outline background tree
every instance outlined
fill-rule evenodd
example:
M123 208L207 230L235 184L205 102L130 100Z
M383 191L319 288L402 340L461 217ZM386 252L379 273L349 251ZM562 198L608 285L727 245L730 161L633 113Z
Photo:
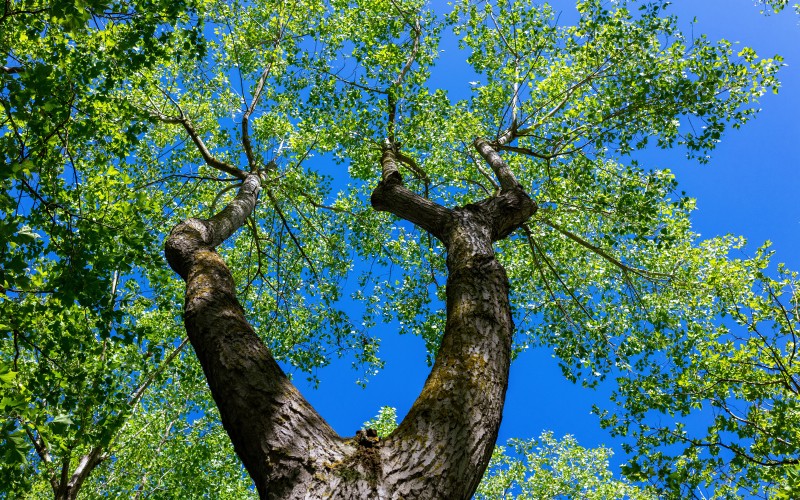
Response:
M171 237L171 263L189 282L186 324L233 444L262 492L308 487L295 481L317 478L316 488L405 489L468 497L490 456L501 409L509 356L529 345L548 345L562 359L565 375L592 387L609 376L618 383L613 406L598 409L611 431L630 438L633 457L625 472L633 479L650 480L674 496L693 495L697 484L713 485L720 497L785 487L797 462L794 339L796 320L795 274L764 275L769 253L737 261L727 256L742 243L729 237L700 242L687 221L694 201L676 193L671 172L641 168L630 158L638 148L680 146L703 162L726 128L742 125L755 113L754 98L776 86L777 59L760 59L750 50L683 36L661 4L579 2L576 24L558 27L553 9L528 2L460 3L445 17L417 2L308 3L203 3L197 17L203 31L179 23L145 32L145 37L173 36L182 43L129 44L117 68L140 61L103 87L87 69L79 97L105 103L110 120L61 104L78 134L51 147L38 146L53 162L29 162L25 127L46 105L26 96L22 68L54 57L48 49L17 57L26 64L4 66L5 134L9 229L3 269L17 270L4 285L4 357L5 411L14 416L4 429L4 448L18 455L49 434L75 433L57 464L68 471L71 457L91 456L97 441L82 429L95 425L103 448L145 437L157 455L175 426L200 428L213 413L187 375L173 392L171 369L193 371L180 355L181 333L158 325L176 325L179 289L151 248L175 223L187 219ZM418 406L385 441L340 440L289 385L270 356L307 371L351 352L367 376L380 366L375 322L396 320L426 341L435 368ZM469 99L452 101L430 78L444 33L458 35L480 80ZM470 262L460 226L475 213L489 214L489 235ZM147 426L129 414L131 396L150 379L149 387L177 400L140 403L158 425ZM62 397L59 383L35 378L40 365L57 367L60 359L74 360L68 379L71 391L96 400ZM458 443L429 463L406 443L421 442L425 425L464 418L458 426L430 425L429 442ZM346 163L352 180L334 196L314 158ZM342 297L352 268L358 279L364 315L361 322L345 313ZM90 60L102 50L74 51L79 42L39 26L29 40L52 40ZM460 464L449 474L411 479L390 473L435 464L446 470L445 456ZM441 339L461 324L495 332L486 345L467 333L464 344ZM60 217L33 224L56 195L71 201ZM434 395L452 383L460 399L437 415ZM698 433L679 422L703 408L713 421ZM243 336L220 341L219 320L232 321ZM148 473L119 488L145 492L156 476ZM125 311L107 306L120 286L125 275ZM372 204L416 225L396 223L366 204L379 178ZM196 400L201 416L176 410L174 401ZM124 465L104 464L97 477L120 478ZM237 477L223 449L218 456L235 492ZM22 327L30 329L25 370L20 370ZM103 383L75 384L91 366ZM18 479L28 475L16 459L6 471ZM111 365L103 355L114 347L125 362ZM120 455L146 461L129 446L118 447ZM206 50L197 50L200 33L213 33ZM459 432L478 437L466 453ZM506 306L518 322L513 342ZM509 303L505 302L504 267L510 282ZM118 311L112 327L101 311ZM177 359L174 369L150 359ZM478 261L488 265L478 275L469 276ZM255 442L267 443L270 464ZM86 329L87 313L101 318ZM439 307L449 292L448 315ZM64 355L50 356L61 340ZM488 406L470 399L490 395ZM43 466L58 481L56 465ZM461 405L485 414L454 411ZM127 434L137 424L146 432Z
M574 437L567 435L559 441L553 438L552 433L543 433L538 439L524 440L511 439L506 446L496 447L485 476L474 498L483 500L506 499L561 499L581 498L589 500L605 500L624 498L634 500L646 500L658 498L653 492L640 489L623 480L615 479L609 469L608 460L613 453L608 448L588 449L579 446Z
M190 2L98 2L76 3L4 2L0 19L0 47L3 53L0 136L1 173L0 215L0 324L3 356L0 362L3 422L0 431L0 482L4 493L17 498L31 489L60 498L74 498L94 469L117 451L141 436L162 436L164 429L152 432L141 418L142 406L159 401L151 395L143 400L147 388L168 394L177 372L166 367L184 347L182 330L174 327L179 310L174 306L174 292L162 289L158 298L150 296L143 269L163 269L158 236L148 228L164 222L163 201L142 191L149 181L138 166L126 171L114 167L124 164L147 125L133 108L113 96L124 86L128 75L179 57L194 57L203 50L199 35L201 27ZM185 388L195 405L204 405L198 380L187 377ZM172 410L171 420L184 418L187 410Z

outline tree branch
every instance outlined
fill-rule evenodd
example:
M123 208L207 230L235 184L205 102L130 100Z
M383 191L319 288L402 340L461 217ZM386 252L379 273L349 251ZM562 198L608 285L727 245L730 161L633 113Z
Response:
M191 122L188 118L182 115L179 119L171 119L161 120L167 123L178 123L182 125L190 137L200 153L206 164L216 169L229 174L236 178L244 180L247 175L246 172L226 162L220 160L213 156L208 149Z
M646 278L652 278L654 277L666 279L672 278L671 274L655 272L626 265L601 248L583 239L577 235L563 228L557 224L547 219L541 218L541 222L554 229L571 240L588 249L614 265L624 272L630 272Z
M168 263L186 281L186 292L184 321L188 335L206 375L212 395L219 409L223 425L262 497L291 498L292 487L306 486L302 479L311 480L315 470L323 471L322 463L334 464L341 461L347 446L299 393L280 368L266 346L246 320L241 304L237 300L234 280L227 266L214 249L243 225L255 208L261 180L258 175L248 174L236 198L220 212L208 220L188 219L174 228L164 245Z
M62 485L62 489L66 486L66 490L69 492L69 496L64 498L75 498L82 485L85 480L98 464L107 458L103 453L103 447L98 445L93 448L88 454L82 456L77 467L66 485Z
M305 252L301 243L294 234L284 214L271 190L267 190L267 195L273 208L274 208L287 232L301 255L308 265L311 272L318 281L319 278L317 272L313 263Z
M412 49L403 67L395 79L387 93L388 113L387 135L391 144L395 144L395 137L397 98L396 94L401 84L416 58L419 48L422 33L418 18L415 18L413 25L406 17L406 13L401 10L394 0L391 0L393 5L403 16L406 22L414 32L414 37Z
M229 174L239 179L243 180L248 176L246 172L230 164L220 160L213 156L207 147L192 123L178 103L165 91L161 90L164 95L170 100L178 111L179 116L175 117L166 115L162 112L150 101L152 107L149 111L152 118L167 124L178 124L182 125L197 148L206 164L213 168Z
M24 429L28 437L32 443L37 454L43 462L48 463L52 463L52 459L43 440L34 436L31 430L27 426L23 426Z
M411 191L404 186L402 178L397 166L394 146L387 140L382 149L381 165L382 169L382 179L372 193L371 202L374 209L378 211L388 211L401 218L416 224L442 241L444 237L444 227L451 214L451 210L436 203Z
M254 173L258 171L258 166L254 156L248 128L249 124L249 119L261 97L265 83L271 72L273 65L272 61L265 69L260 76L253 94L252 100L242 117L242 141L243 145L250 169L250 172ZM286 27L286 22L281 27L280 31L273 45L273 48L278 47L283 39Z
M189 341L188 337L185 337L181 342L162 362L133 393L129 399L128 404L132 409L136 407L141 400L145 391L165 369L169 366L172 361L183 349Z
M481 138L474 138L473 145L479 153L487 162L490 166L498 179L502 190L512 190L518 188L520 185L507 164L491 146L487 141Z
M532 150L533 149L528 148L513 146L506 145L498 141L496 141L490 144L497 149L519 153L523 154L544 160L548 161L558 156L558 154L545 155Z

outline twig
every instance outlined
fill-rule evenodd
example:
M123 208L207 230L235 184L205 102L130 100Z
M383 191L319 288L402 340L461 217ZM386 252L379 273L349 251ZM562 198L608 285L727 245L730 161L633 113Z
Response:
M645 277L655 277L667 279L673 277L670 274L655 272L629 266L623 263L599 247L585 240L573 233L563 228L557 224L545 218L539 220L568 238L595 253L625 272L630 272Z
M272 191L268 189L266 191L269 199L273 207L281 220L282 224L286 230L303 258L309 264L309 269L317 280L319 280L318 274L311 259L307 255L304 250L302 245L295 236Z

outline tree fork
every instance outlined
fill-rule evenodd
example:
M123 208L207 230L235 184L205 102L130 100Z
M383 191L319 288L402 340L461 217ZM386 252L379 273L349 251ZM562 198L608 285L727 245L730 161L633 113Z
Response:
M386 146L382 158L382 179L371 196L374 209L389 211L416 224L440 239L448 250L447 323L435 363L421 393L399 428L384 440L345 439L338 436L296 390L247 321L236 296L232 274L214 249L242 226L255 207L262 180L255 174L247 175L235 200L209 220L189 219L175 226L164 246L169 265L186 281L185 322L187 333L205 373L224 426L262 498L421 498L467 499L472 496L487 465L497 437L507 385L513 325L508 298L509 285L504 269L495 258L492 243L507 236L533 214L537 207L516 182L504 162L490 165L501 180L501 193L478 203L449 209L404 188L391 147Z

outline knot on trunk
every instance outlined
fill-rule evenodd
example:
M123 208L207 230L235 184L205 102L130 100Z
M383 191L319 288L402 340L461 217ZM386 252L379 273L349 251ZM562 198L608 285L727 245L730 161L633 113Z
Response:
M375 429L370 428L365 430L358 430L356 433L355 440L358 445L366 448L370 448L374 447L379 443L380 439Z
M516 187L509 189L503 189L495 196L486 200L487 208L493 216L492 233L492 241L498 241L504 239L514 231L520 227L537 211L538 206L521 186L517 185Z
M207 247L212 240L209 228L202 220L194 218L186 220L175 226L165 241L165 254L167 261L171 268L185 280L190 270L194 255L200 248Z
M387 181L380 181L371 194L370 201L373 208L377 211L390 211L391 207L391 203L386 200L390 196L389 192L394 187L403 185L401 180L399 180L399 175L394 175Z

